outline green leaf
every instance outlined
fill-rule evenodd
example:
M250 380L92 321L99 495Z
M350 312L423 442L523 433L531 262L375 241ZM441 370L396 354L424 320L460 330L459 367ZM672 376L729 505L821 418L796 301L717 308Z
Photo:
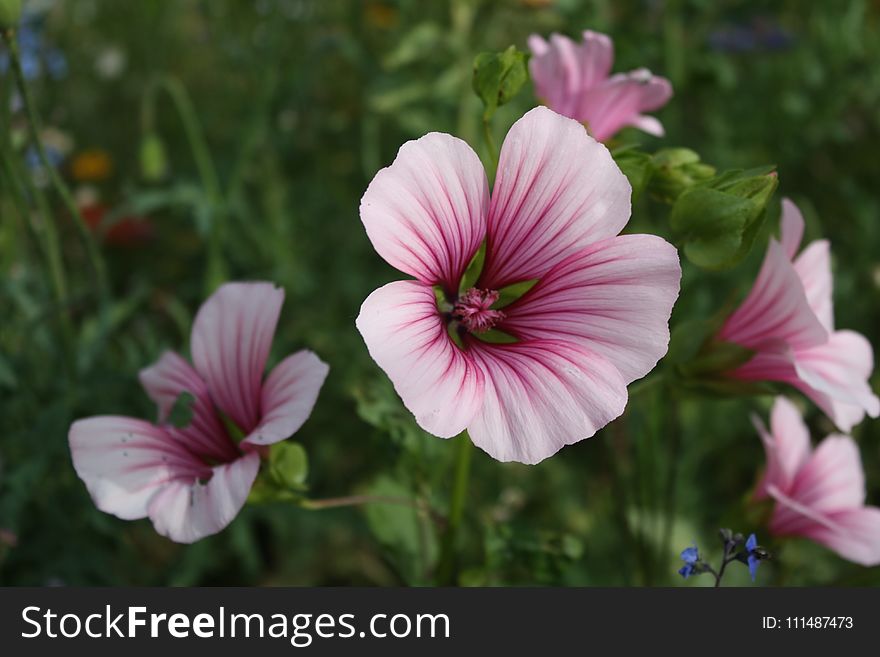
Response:
M437 543L433 523L418 510L405 505L376 503L364 506L368 524L373 535L388 551L406 581L413 584L421 584L428 582L428 575L437 559ZM387 476L380 476L368 489L367 494L383 497L412 499L412 493L406 486Z
M0 29L14 28L20 20L22 9L22 0L0 0Z
M396 69L419 60L431 58L438 48L443 46L448 34L440 25L434 22L424 22L414 27L405 35L397 41L394 48L383 58L383 65L389 69Z
M491 329L482 333L474 334L474 337L484 342L494 344L509 344L519 342L516 338L502 331L495 329Z
M308 456L304 448L298 443L289 440L274 444L270 449L270 454L268 464L268 472L274 483L284 488L296 490L304 490L308 472Z
M462 278L461 286L461 290L454 290L450 292L456 293L474 287L483 269L486 251L486 241L484 240L468 265Z
M670 223L689 260L702 268L716 270L729 268L737 264L747 255L758 233L765 214L766 207L778 183L777 177L767 174L765 168L745 172L737 171L723 173L708 181L685 190L676 199L670 215Z
M632 198L634 202L648 185L654 172L654 167L651 155L637 150L628 148L614 153L614 158L618 166L628 179L632 188Z
M186 428L192 422L193 412L193 407L196 397L188 391L184 390L176 399L168 415L167 422L176 428L181 429Z
M474 90L483 103L484 109L483 120L489 121L497 109L511 100L522 88L529 78L527 63L529 57L528 53L517 50L515 46L510 46L507 50L497 53L486 52L478 54L474 62L473 85Z
M696 185L713 177L716 172L715 168L707 164L701 162L698 154L690 149L682 148L670 148L661 150L654 154L651 161L654 174L650 181L651 194L659 200L668 203L672 203L685 191Z
M499 289L499 299L491 306L496 309L501 309L509 305L523 296L537 284L539 279L534 279L519 282Z

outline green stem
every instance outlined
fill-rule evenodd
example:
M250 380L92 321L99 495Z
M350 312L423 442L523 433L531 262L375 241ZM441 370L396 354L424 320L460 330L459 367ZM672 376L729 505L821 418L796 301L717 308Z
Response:
M666 434L670 440L665 487L663 494L663 513L664 521L663 532L660 545L662 555L668 555L671 549L672 536L676 513L676 498L682 443L682 428L678 414L678 398L667 388L662 401L666 418Z
M380 504L404 506L411 508L428 515L441 524L444 520L423 500L392 496L364 494L366 495L355 495L318 499L307 499L300 502L301 507L310 510L321 510L373 504Z
M58 237L48 205L43 194L32 185L26 176L23 182L16 170L16 165L10 154L11 147L5 138L0 146L0 157L4 177L10 190L10 196L17 211L33 235L48 271L49 280L56 306L59 310L58 318L61 341L69 366L73 361L73 330L67 309L68 297L65 274ZM28 203L28 197L33 198L37 203L41 220L36 221Z
M492 163L493 172L497 168L498 162L498 153L493 136L492 135L490 120L484 116L482 123L483 127L483 135Z
M447 586L456 584L458 572L457 543L458 533L463 520L469 480L471 459L473 446L469 437L466 433L457 438L453 485L448 516L448 524L442 540L436 580L438 585Z
M168 76L164 76L155 80L145 96L142 108L142 123L144 131L148 132L154 130L155 116L154 104L156 91L164 90L171 100L179 117L197 169L201 184L209 200L211 214L208 247L208 263L205 281L205 295L210 294L218 284L225 279L225 270L222 258L224 221L222 214L224 201L220 179L210 153L198 115L183 84L176 79Z
M23 107L27 116L30 139L37 151L41 165L46 170L52 184L59 195L68 212L73 219L80 239L85 247L95 277L98 298L102 311L102 317L106 313L109 295L105 265L94 239L79 211L70 191L50 161L40 138L41 124L22 69L17 38L13 28L3 31L3 38L7 45L10 55L11 68L22 98ZM45 219L47 240L53 243L52 252L58 248L56 227L51 216L47 215ZM54 277L58 276L63 281L63 271L56 261ZM53 258L60 261L60 255L53 252Z

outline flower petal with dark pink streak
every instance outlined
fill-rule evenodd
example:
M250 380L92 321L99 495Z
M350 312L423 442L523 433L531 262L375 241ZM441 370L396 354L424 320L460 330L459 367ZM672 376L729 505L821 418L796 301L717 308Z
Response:
M478 157L464 141L446 134L432 133L404 144L393 163L376 174L361 200L360 216L369 238L377 252L391 265L429 285L441 284L449 293L456 293L462 275L484 239L489 198L486 174Z
M196 316L192 330L191 349L195 369L207 384L210 394L216 405L245 433L249 433L259 423L262 380L284 298L284 291L270 283L256 282L252 283L229 283L222 286L203 304Z
M544 107L538 107L528 112L512 126L502 146L489 214L486 259L478 287L497 290L513 283L539 278L569 255L593 243L617 235L629 220L631 187L605 147L587 134L583 126Z
M398 394L423 429L436 436L447 438L455 436L466 428L482 404L484 381L482 371L473 365L448 335L446 325L438 310L433 288L416 281L396 281L376 290L364 301L356 323L371 356L390 378Z
M98 509L126 520L142 518L148 514L148 506L155 495L171 482L182 480L194 481L199 478L210 476L210 469L163 429L145 421L121 416L99 416L75 421L69 430L69 441L74 468L85 484Z
M552 455L565 446L588 438L623 413L627 399L625 382L616 368L602 356L571 343L551 340L488 345L474 339L469 341L469 353L483 372L485 383L483 405L468 426L469 434L474 443L497 460L535 464Z
M164 487L150 502L148 512L157 532L179 543L192 543L222 530L236 517L246 501L260 466L260 456L255 452L251 452L232 462L212 467L208 481L193 481L177 480Z
M311 414L322 386L329 371L328 365L322 361L311 351L303 350L287 357L272 370L262 387L261 400L262 415L260 423L242 443L260 445L268 445L285 439L297 432Z
M679 291L681 272L677 250L662 238L651 235L625 235L604 240L571 255L548 272L526 295L504 310L507 318L497 327L525 340L538 339L569 340L603 356L619 370L628 384L650 372L669 347L669 318Z

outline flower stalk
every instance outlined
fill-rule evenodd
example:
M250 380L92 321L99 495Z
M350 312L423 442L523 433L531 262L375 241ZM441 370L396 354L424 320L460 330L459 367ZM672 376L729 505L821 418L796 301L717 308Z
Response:
M83 218L69 189L49 159L40 137L41 125L22 67L20 50L15 30L11 27L2 31L3 39L8 48L12 73L21 94L23 108L26 114L30 138L37 153L41 166L46 170L51 183L74 222L78 235L84 246L95 278L96 294L104 317L109 301L109 290L105 264L96 243ZM45 217L45 233L51 260L52 275L58 295L58 283L62 282L62 292L64 275L59 263L57 231L51 216L47 213Z

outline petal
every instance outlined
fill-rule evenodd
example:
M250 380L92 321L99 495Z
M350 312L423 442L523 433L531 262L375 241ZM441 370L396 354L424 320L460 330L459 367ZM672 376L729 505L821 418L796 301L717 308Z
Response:
M208 460L228 461L237 457L239 453L216 414L207 386L198 374L183 358L172 352L165 352L155 364L139 372L139 378L148 395L157 405L159 410L158 423L163 426L168 434L179 441L191 451ZM188 426L180 428L165 424L169 414L179 396L186 391L194 397L192 420Z
M830 246L828 240L819 240L811 243L794 262L794 266L803 286L809 306L829 333L834 330L833 307L832 295L833 291L833 283L830 264Z
M835 513L830 516L833 526L816 525L807 535L817 542L824 545L848 560L864 566L880 566L880 509L872 506Z
M585 30L582 34L583 41L578 49L578 57L580 72L580 83L581 89L589 89L608 77L612 67L614 54L612 40L607 35L589 30Z
M165 486L181 477L195 478L208 475L210 470L162 429L142 420L117 416L99 416L76 421L70 428L69 441L74 468L87 487L98 509L124 519L133 519L146 517L150 500Z
M367 346L371 356L390 378L397 392L420 426L431 434L445 438L455 436L465 429L481 405L483 396L483 378L480 369L474 366L449 337L445 323L438 310L432 288L415 281L399 281L390 283L372 293L363 303L356 324Z
M673 94L671 83L665 78L653 75L646 69L638 69L629 73L614 75L582 96L577 112L577 118L586 123L591 134L600 141L606 141L625 126L646 127L656 135L658 129L662 135L662 127L657 120L644 122L643 113L656 110L666 104Z
M861 335L853 331L841 330L832 333L827 343L796 352L795 361L796 370L801 383L797 386L815 401L835 422L842 431L848 431L863 418L865 412L872 417L880 416L880 400L873 392L868 382L873 369L873 351L869 342Z
M570 340L602 356L615 366L627 384L647 374L667 351L669 340L669 318L679 291L681 272L677 250L661 238L651 235L626 235L607 239L571 255L552 269L525 295L504 310L506 318L499 328L523 339L549 339Z
M809 305L802 285L793 266L779 242L771 239L762 267L750 293L736 311L728 318L719 335L721 339L760 351L765 343L780 340L797 349L821 344L827 341L828 334Z
M827 512L850 509L861 506L865 499L865 482L861 459L858 448L853 439L847 436L831 435L824 439L816 449L811 457L797 474L790 491L790 496L801 504L819 512Z
M216 466L207 474L210 478L205 484L198 480L178 480L168 485L151 500L148 511L157 532L178 543L192 543L222 530L234 519L244 505L259 469L261 457L255 452L251 452L231 463Z
M533 35L527 40L533 56L529 60L530 74L535 85L536 95L552 109L561 114L572 117L576 108L578 95L581 90L581 64L578 46L568 37L553 33L548 41L537 35Z
M262 417L260 423L243 442L258 445L268 445L285 439L296 433L310 415L330 367L310 351L304 350L287 357L273 369L262 388Z
M206 382L214 403L245 433L249 433L259 422L262 379L284 297L284 291L269 283L229 283L222 286L202 305L195 319L192 331L191 349L195 369Z
M774 485L784 493L789 493L797 474L809 458L811 450L809 432L797 407L785 397L777 396L771 412L771 429L769 433L760 421L755 423L764 444L767 460L767 466L763 481L757 492L757 498L766 497L768 486Z
M506 344L485 344L471 339L471 353L485 376L485 396L482 407L467 428L473 442L497 460L535 464L552 455L564 446L590 437L609 422L622 414L627 400L626 384L617 369L602 356L577 345L559 341L541 341Z
M539 278L567 256L595 242L617 235L629 220L631 187L605 147L590 137L580 124L541 106L530 111L513 125L503 144L489 214L487 252L479 287L496 290L513 283Z
M783 249L790 260L794 261L797 252L803 237L805 223L802 215L796 205L788 198L782 199L782 209L780 222L781 228L781 235L780 239Z
M661 122L653 116L645 115L640 115L630 122L630 125L652 136L661 137L665 136L665 130Z
M880 564L880 509L873 507L862 507L822 514L802 505L771 487L771 493L777 502L769 528L774 535L781 536L786 535L803 536L823 545L836 552L844 558L865 566L874 566Z
M367 233L376 251L392 266L430 285L441 284L450 292L457 292L460 279L484 238L489 195L486 174L478 157L464 141L443 133L431 133L417 140L404 143L392 165L377 173L361 200L360 215Z

